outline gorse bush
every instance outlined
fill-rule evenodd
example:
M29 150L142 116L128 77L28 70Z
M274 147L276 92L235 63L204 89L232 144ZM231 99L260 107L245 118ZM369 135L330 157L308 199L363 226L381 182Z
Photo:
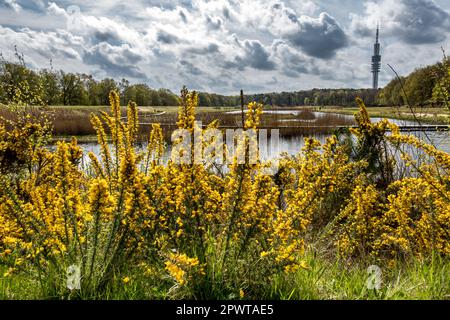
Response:
M370 121L363 103L359 100L358 128L353 131L357 148L353 149L333 135L323 145L309 137L302 151L297 156L283 156L276 174L267 173L266 163L239 162L236 155L231 154L232 164L179 163L172 159L163 162L164 148L163 133L159 124L152 125L146 150L137 148L138 112L136 104L128 103L126 122L121 118L119 96L110 92L111 112L90 116L101 150L99 156L89 153L90 164L82 166L83 152L74 138L71 142L58 142L54 151L44 144L48 128L30 118L16 124L3 121L0 125L1 186L0 191L0 262L9 268L4 276L14 277L27 272L38 280L47 297L103 298L114 284L132 266L169 287L167 297L211 298L262 297L271 283L280 277L310 270L305 258L305 248L326 238L328 252L347 258L396 259L409 256L423 257L433 253L444 256L450 255L450 156L411 136L401 135L395 126L385 121L375 124ZM182 89L177 127L190 133L202 132L203 153L214 139L206 135L206 130L219 128L216 120L203 129L195 121L198 94ZM431 162L419 165L405 151L400 159L392 158L384 148L399 148L406 143L427 154ZM257 130L263 105L250 102L244 122L245 129ZM395 181L393 172L399 160L411 167L410 176ZM195 158L194 146L176 149L176 152ZM68 276L75 271L80 274L79 283L68 285ZM252 137L247 136L240 148L249 149ZM231 152L222 150L229 158ZM124 276L124 284L131 280Z
M346 206L337 217L340 227L335 229L338 235L337 246L346 255L363 255L370 254L375 256L394 257L412 255L421 256L437 252L448 256L450 247L449 239L450 221L450 187L449 183L450 155L441 151L413 136L400 134L398 127L385 120L372 124L360 100L360 113L356 117L359 127L353 131L358 140L358 146L365 145L369 141L379 141L368 150L363 148L362 155L371 162L376 164L377 171L370 168L354 182L354 188ZM394 181L395 165L400 162L409 169L409 175ZM388 150L388 146L400 152L400 159L396 159ZM420 163L418 157L414 158L419 152L423 153L427 161ZM413 154L408 153L402 146L413 146ZM389 127L391 134L386 133Z
M37 73L27 67L23 55L19 54L15 46L15 57L18 59L17 63L13 63L6 61L2 54L0 52L0 102L9 104L12 103L30 105L46 105L43 97L45 89L44 88L44 81Z

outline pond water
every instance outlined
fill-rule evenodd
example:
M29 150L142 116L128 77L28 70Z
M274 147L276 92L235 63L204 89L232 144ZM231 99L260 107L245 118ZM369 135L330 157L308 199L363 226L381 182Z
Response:
M304 145L304 138L308 136L312 136L324 143L330 135L329 133L316 133L312 134L302 134L294 135L290 134L287 136L279 135L278 148L279 153L284 152L290 155L294 155L298 153ZM302 126L304 122L309 126L314 126L314 122L318 121L324 117L330 117L330 113L318 112L310 112L304 119L300 116L303 110L268 110L263 113L270 114L291 115L296 117L289 119L282 118L278 120L281 125L287 121L300 123L297 125ZM450 153L450 131L430 132L414 131L416 132L407 132L416 136L427 142L435 145L440 150ZM97 143L80 143L86 154L90 151L97 155L101 152ZM418 126L417 121L390 119L390 121L400 126ZM337 119L349 121L354 121L354 117L350 115L333 114ZM261 154L261 158L265 160L273 158L270 148ZM170 145L166 149L164 157L166 161L170 155L171 150ZM382 120L382 118L373 117L371 121L376 122ZM242 111L231 111L226 114L237 114ZM147 146L143 144L139 147L144 150ZM268 139L268 145L272 144L270 136ZM86 162L89 158L86 156Z

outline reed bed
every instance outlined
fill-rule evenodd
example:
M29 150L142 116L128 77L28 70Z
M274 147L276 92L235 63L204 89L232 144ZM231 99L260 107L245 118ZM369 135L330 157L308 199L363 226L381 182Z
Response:
M304 109L299 112L297 109L275 109L287 113L263 113L261 116L261 128L272 129L280 129L279 133L283 137L300 136L306 136L318 134L328 134L333 132L336 128L355 125L355 122L346 115L327 113L316 116L312 110ZM91 136L97 134L91 124L90 119L90 113L98 114L106 108L99 107L94 110L76 108L72 109L62 108L43 108L29 107L27 111L49 120L53 128L53 136ZM164 138L166 142L170 142L171 138L171 134L177 127L177 114L173 112L164 112L164 108L159 108L158 112L148 111L144 109L139 109L140 126L138 136L140 141L146 141L149 130L153 124L158 123L164 128ZM219 128L224 129L242 127L242 116L240 112L234 113L213 110L215 111L200 111L196 116L196 120L202 122L202 125L206 126L215 120L219 120ZM0 116L12 120L16 118L16 113L5 107L0 107ZM123 107L121 110L121 116L126 118L126 111Z

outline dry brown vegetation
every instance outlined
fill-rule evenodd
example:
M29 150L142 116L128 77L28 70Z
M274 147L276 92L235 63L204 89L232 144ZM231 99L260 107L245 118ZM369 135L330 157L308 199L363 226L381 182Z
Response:
M317 118L310 109L304 109L297 114L295 109L285 109L283 114L277 113L264 113L261 118L261 128L273 129L278 127L281 136L308 135L322 133L329 133L341 126L349 126L354 125L354 121L343 115L333 114L325 114ZM56 136L84 136L95 135L95 131L90 122L90 112L99 113L104 108L97 108L93 110L74 108L75 109L63 108L35 108L29 107L30 111L44 118L45 117L50 121L53 127L53 134ZM165 140L170 142L170 133L177 128L176 123L178 115L174 112L164 112L162 108L159 112L149 112L145 110L140 110L139 114L140 120L140 125L139 140L145 141L151 124L158 123L164 128ZM208 111L199 112L196 116L197 121L201 121L203 125L207 125L216 119L219 120L219 127L224 129L242 127L242 116L240 112L232 113L221 111L212 110ZM9 119L14 119L14 112L5 107L0 107L0 116ZM126 116L125 110L122 110L122 117Z

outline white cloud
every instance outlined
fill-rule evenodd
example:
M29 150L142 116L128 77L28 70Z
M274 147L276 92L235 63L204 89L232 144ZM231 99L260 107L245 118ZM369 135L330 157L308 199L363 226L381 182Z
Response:
M22 7L18 4L16 0L1 0L4 2L5 6L9 7L15 11L17 12L21 11Z
M448 37L450 28L450 13L446 11L431 0L384 0L377 2L370 1L365 4L365 12L362 14L351 14L351 28L356 34L364 36L372 35L371 31L377 23L381 24L382 31L385 36L393 36L408 44L425 44L442 42Z
M32 30L28 28L25 28L15 31L9 28L0 26L0 35L3 45L8 48L12 48L16 45L21 50L26 49L25 53L27 57L33 57L37 54L46 59L50 59L59 57L70 60L75 59L81 60L81 57L77 50L77 47L80 43L80 38L77 38L63 31L59 32L45 32Z
M184 83L194 89L236 94L240 88L252 91L298 90L303 88L322 87L370 86L370 59L375 25L379 19L382 25L382 61L396 64L401 72L408 72L421 63L433 63L440 56L439 46L430 54L414 49L426 40L437 44L449 35L445 28L447 12L435 3L427 0L379 0L365 1L365 5L352 5L350 0L305 1L283 0L167 0L141 0L126 2L118 0L80 1L57 0L49 1L3 0L0 4L0 51L11 57L15 44L34 67L46 67L51 57L56 67L67 71L92 73L97 77L127 77L134 81L143 81L152 86L167 87L177 92ZM390 79L385 71L381 76L382 82ZM79 6L80 11L68 10L71 5Z
M145 78L145 74L139 69L138 64L145 58L138 53L134 51L127 43L119 46L113 46L106 42L102 42L87 50L85 53L84 60L86 63L98 66L106 72L116 77L122 77Z

